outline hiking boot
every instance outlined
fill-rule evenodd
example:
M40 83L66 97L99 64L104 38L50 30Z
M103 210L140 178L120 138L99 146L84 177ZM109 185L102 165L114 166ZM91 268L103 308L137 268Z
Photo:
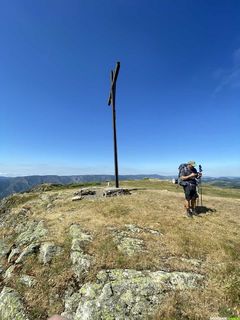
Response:
M188 209L186 210L186 214L188 217L192 217L192 214L190 209Z
M198 215L196 211L196 209L192 209L191 214L197 216Z

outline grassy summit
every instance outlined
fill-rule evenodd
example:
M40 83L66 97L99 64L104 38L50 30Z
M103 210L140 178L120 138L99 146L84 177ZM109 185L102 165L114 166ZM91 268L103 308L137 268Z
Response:
M0 230L0 235L11 245L19 241L19 233L25 230L22 223L43 221L47 234L43 233L39 243L53 243L62 248L61 252L52 259L51 263L44 264L40 262L36 254L29 254L24 262L18 264L10 277L4 280L4 284L12 287L22 295L30 319L46 319L47 315L64 312L64 302L66 290L79 290L83 284L94 283L100 271L127 269L142 271L156 271L197 273L205 278L200 288L195 289L167 291L161 303L157 305L151 319L207 319L211 316L231 316L240 314L240 209L240 190L222 189L210 186L203 186L203 213L193 219L185 217L183 206L184 195L181 188L166 181L150 180L120 182L122 187L135 188L131 195L108 198L102 197L86 197L79 201L72 201L73 194L77 189L66 187L60 188L40 189L30 193L15 195L9 198L7 205L11 212L1 214L0 219L5 221ZM83 275L76 278L70 258L71 242L69 231L72 225L79 225L85 233L84 248L84 257L91 257L91 266ZM37 282L35 286L28 287L21 282L20 278L22 274L34 277ZM14 260L8 263L5 258L2 263L4 271L14 264ZM95 190L100 194L102 186L97 185Z

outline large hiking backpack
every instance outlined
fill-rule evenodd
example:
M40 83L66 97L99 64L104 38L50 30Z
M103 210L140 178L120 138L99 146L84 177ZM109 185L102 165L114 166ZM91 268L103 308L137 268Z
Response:
M187 171L187 165L186 163L182 163L182 165L181 163L178 169L178 176L177 183L181 186L186 186L188 183L187 182L180 179L180 178L184 173L185 172Z

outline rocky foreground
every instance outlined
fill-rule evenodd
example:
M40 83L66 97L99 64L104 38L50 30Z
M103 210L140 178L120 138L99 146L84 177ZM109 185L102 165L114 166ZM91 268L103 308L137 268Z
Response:
M10 320L45 319L53 313L60 313L69 320L128 319L157 319L158 312L170 296L187 292L203 292L208 279L207 270L212 267L208 259L208 252L202 252L202 247L191 256L191 245L185 253L178 247L167 247L168 241L179 241L166 235L171 222L172 208L168 207L169 198L174 196L166 191L158 192L158 199L153 198L150 194L141 199L141 191L136 191L129 195L125 192L121 196L106 198L107 192L98 187L90 190L81 190L77 192L72 190L52 191L40 191L17 195L4 199L1 204L0 227L1 236L0 245L0 268L1 282L0 305L0 320ZM143 201L150 211L159 211L155 206L159 201L167 214L161 218L161 212L158 212L158 222L152 214L142 213L140 217L134 210L141 212L139 201ZM179 209L178 222L190 224ZM175 203L179 203L180 195L176 195ZM212 306L213 315L218 311ZM195 319L202 319L200 315ZM183 318L180 312L179 319Z

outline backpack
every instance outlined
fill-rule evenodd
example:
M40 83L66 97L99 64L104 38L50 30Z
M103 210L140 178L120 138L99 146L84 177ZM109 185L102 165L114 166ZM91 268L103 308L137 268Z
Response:
M180 178L187 169L187 165L186 163L182 163L182 165L181 163L178 169L179 170L178 175L177 183L181 186L185 186L189 183L186 181L182 181Z

